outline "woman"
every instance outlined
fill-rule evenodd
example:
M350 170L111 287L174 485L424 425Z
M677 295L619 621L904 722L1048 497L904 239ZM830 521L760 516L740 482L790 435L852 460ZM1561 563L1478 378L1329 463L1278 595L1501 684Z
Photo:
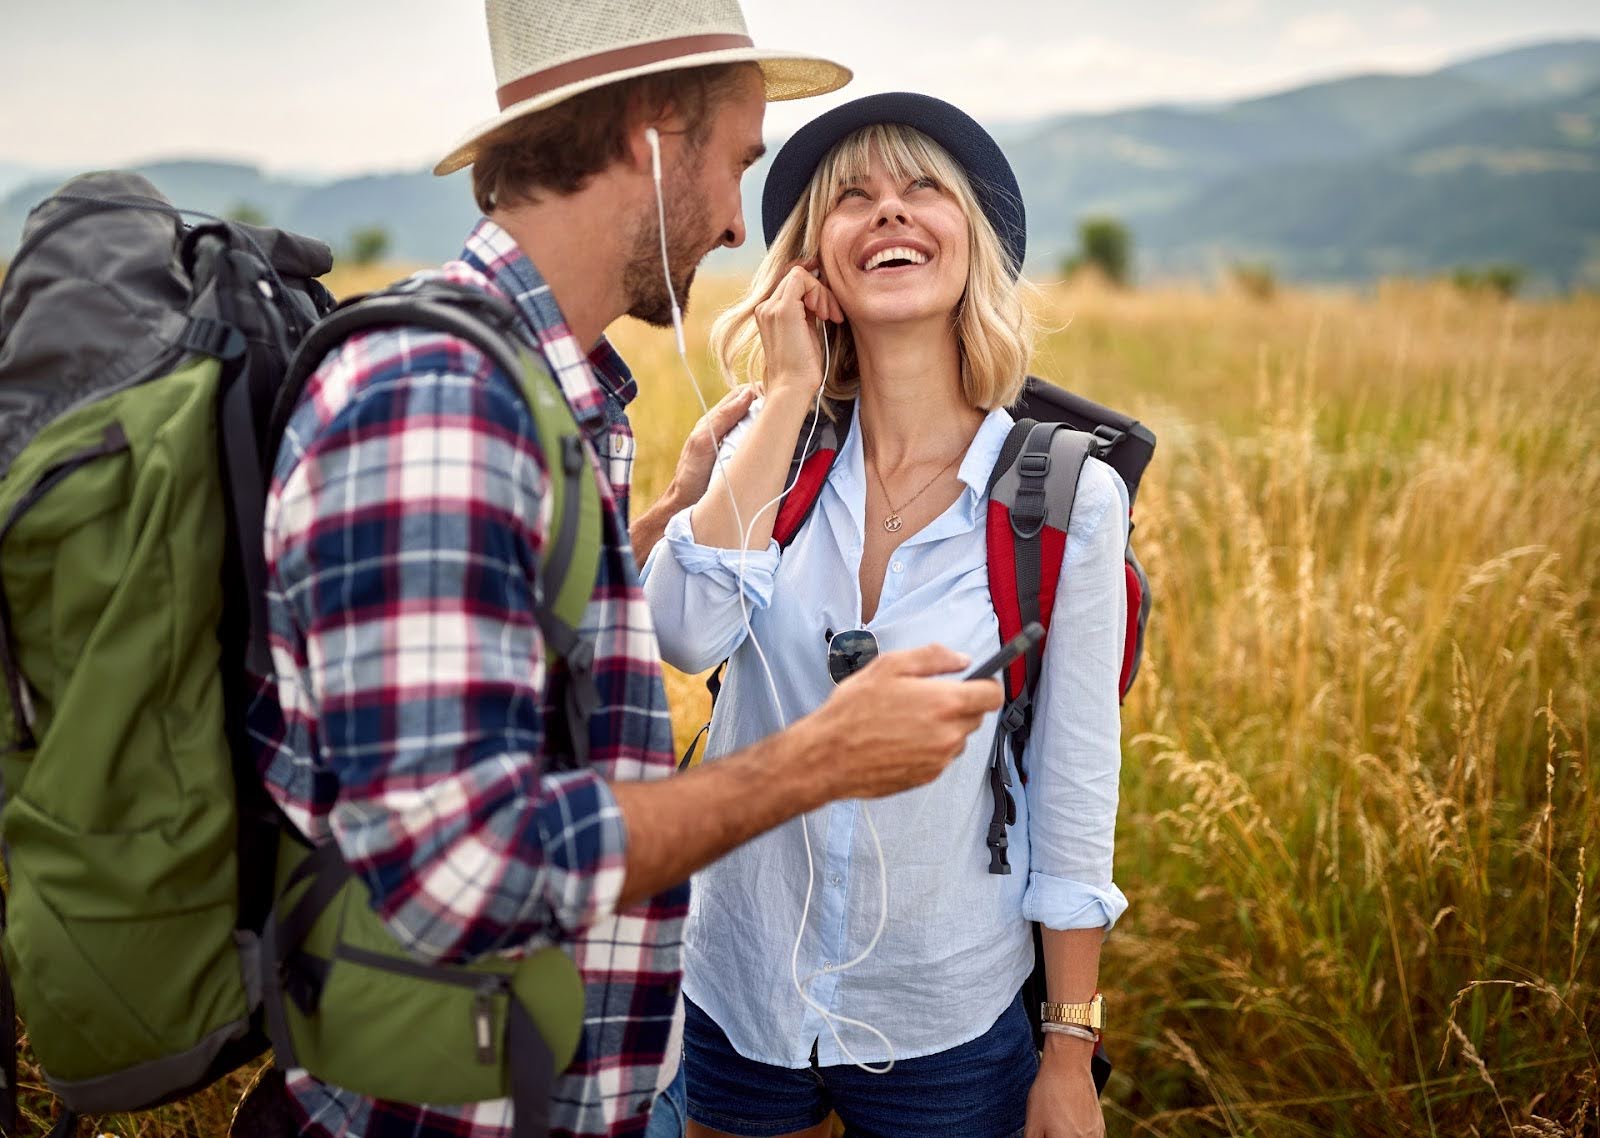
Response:
M982 660L1000 646L987 586L983 497L1026 372L1033 340L1018 281L1023 249L1023 212L1010 169L994 141L960 110L926 96L895 94L858 99L823 116L792 137L775 159L763 203L769 250L747 296L719 319L712 342L728 373L748 375L763 397L726 441L723 471L698 505L674 518L647 566L646 586L665 660L691 672L731 659L710 732L710 762L816 709L851 669L850 651L940 642ZM750 843L696 877L686 942L686 1068L692 1136L824 1135L830 1109L859 1135L1096 1135L1104 1128L1090 1076L1091 1037L1050 1032L1040 1061L1018 993L1032 966L1031 920L1042 922L1051 1001L1081 1004L1095 995L1100 939L1127 905L1110 874L1119 764L1118 677L1122 647L1127 494L1111 468L1091 459L1082 472L1025 761L1031 776L1019 800L1010 876L990 875L984 837L993 806L986 771L995 725L974 733L966 751L930 786L873 803L841 802ZM781 557L772 539L774 508L820 386L842 404L843 443L810 518Z

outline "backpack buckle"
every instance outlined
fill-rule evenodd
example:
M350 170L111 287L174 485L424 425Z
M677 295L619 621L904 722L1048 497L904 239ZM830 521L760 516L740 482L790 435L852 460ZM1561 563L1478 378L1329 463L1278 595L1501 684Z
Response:
M583 455L581 441L577 435L564 435L561 440L562 464L563 470L568 477L576 477L582 468L583 462Z
M988 872L993 875L1009 875L1012 871L1007 852L1008 842L1004 824L992 824L989 830L987 843L991 858Z
M1011 527L1016 536L1025 540L1030 540L1038 536L1044 525L1046 517L1045 495L1043 489L1024 485L1018 492L1010 514Z
M1091 434L1099 444L1096 448L1097 453L1103 455L1113 449L1125 436L1125 432L1105 424L1100 424L1095 427Z
M589 639L579 636L570 650L563 655L570 673L586 675L592 673L595 656L595 646Z
M244 354L247 346L243 334L231 324L207 317L191 317L185 327L180 340L181 346L191 351L225 361L235 360Z
M1018 467L1021 476L1027 478L1043 478L1048 475L1051 465L1051 457L1049 453L1026 453L1020 456Z

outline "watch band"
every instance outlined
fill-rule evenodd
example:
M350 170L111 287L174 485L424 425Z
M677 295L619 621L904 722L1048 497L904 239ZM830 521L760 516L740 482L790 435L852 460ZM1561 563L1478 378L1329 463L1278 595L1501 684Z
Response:
M1101 1032L1075 1024L1068 1024L1046 1021L1041 1023L1042 1030L1048 1033L1060 1034L1069 1036L1090 1042L1099 1042Z
M1046 1024L1074 1025L1100 1031L1105 1025L1104 998L1099 992L1090 1001L1083 1003L1059 1003L1045 1002L1041 1004L1041 1020Z

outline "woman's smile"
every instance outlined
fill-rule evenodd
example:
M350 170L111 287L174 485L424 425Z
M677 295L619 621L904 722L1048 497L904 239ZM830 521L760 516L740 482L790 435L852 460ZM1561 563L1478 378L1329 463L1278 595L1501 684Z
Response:
M914 269L925 265L935 256L932 252L903 237L872 241L858 264L862 271L870 273Z
M820 249L827 282L854 326L888 325L945 316L953 310L965 291L969 257L969 228L962 207L936 179L922 174L896 174L875 151L866 170L841 186L821 228Z

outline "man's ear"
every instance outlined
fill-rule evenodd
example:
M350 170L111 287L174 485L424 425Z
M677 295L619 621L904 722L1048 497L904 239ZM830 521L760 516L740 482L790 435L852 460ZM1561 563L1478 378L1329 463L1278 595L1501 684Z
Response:
M652 129L660 131L660 123L646 120L637 120L627 130L623 158L631 172L639 174L647 178L651 177L652 165L652 150L647 132Z
M648 108L636 105L630 119L626 144L625 157L631 168L648 178L652 174L652 153L647 131L656 130L663 172L669 166L669 139L674 135L683 136L686 124L672 104L657 108Z

